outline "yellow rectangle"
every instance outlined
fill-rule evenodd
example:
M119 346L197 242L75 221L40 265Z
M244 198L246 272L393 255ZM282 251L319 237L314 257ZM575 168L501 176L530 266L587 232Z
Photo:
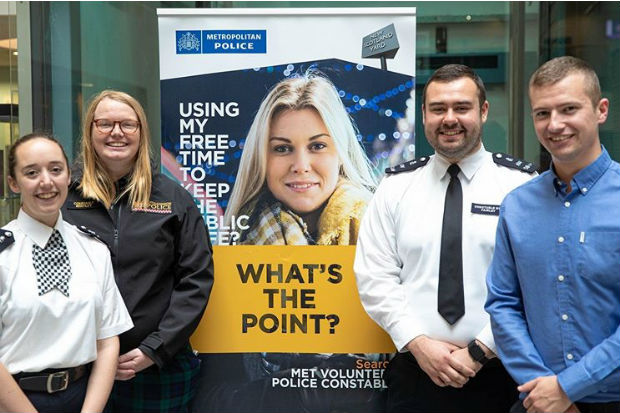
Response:
M191 341L194 348L202 353L265 352L337 353L387 353L396 351L388 335L368 317L360 302L353 271L355 246L214 246L215 282L205 314Z

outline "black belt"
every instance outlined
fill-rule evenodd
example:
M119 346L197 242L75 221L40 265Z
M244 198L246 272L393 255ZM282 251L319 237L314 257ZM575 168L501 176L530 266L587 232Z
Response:
M57 369L48 369L41 372L29 373L20 373L13 376L22 390L33 391L52 393L66 390L69 384L83 377L88 371L89 365L82 365L73 368Z

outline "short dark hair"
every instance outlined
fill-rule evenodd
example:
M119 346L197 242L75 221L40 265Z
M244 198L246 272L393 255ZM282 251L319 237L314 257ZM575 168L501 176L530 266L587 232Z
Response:
M56 139L50 134L43 132L36 132L34 133L28 134L21 137L14 142L9 151L8 159L9 175L12 179L16 179L15 170L17 164L16 151L19 146L28 141L39 138L46 139L57 144L61 150L68 169L69 165L69 162L66 154L60 142Z
M532 75L529 82L529 89L557 83L569 75L576 73L580 73L584 75L585 82L584 83L586 93L595 107L601 99L601 89L598 77L592 66L583 60L572 56L562 56L550 60L538 68Z
M486 99L486 90L482 79L468 66L460 64L447 64L436 70L429 79L424 87L422 97L422 103L426 105L426 92L429 85L434 82L439 82L446 83L454 81L464 77L471 79L477 85L480 110Z

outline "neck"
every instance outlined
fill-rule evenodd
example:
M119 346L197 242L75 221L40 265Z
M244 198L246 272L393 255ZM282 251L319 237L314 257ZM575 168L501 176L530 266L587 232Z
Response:
M318 223L321 213L323 210L323 206L316 210L309 213L301 216L305 223L307 228L308 233L314 237L318 231Z
M598 150L592 152L590 156L584 157L569 161L562 161L553 157L552 158L553 165L556 175L565 183L569 186L569 193L570 191L570 183L573 177L579 172L594 162L600 155L602 151L599 144Z
M127 175L131 172L133 166L133 162L132 164L126 165L114 165L111 167L106 167L106 170L113 182L116 182L123 177Z

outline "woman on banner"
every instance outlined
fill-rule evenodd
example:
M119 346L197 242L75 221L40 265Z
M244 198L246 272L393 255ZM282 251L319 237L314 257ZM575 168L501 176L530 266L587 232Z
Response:
M356 131L334 85L327 79L312 71L302 76L287 78L276 84L262 102L246 139L236 180L225 215L227 224L242 214L248 216L249 227L240 234L238 243L252 245L355 245L360 222L376 184L370 163L357 139Z
M197 326L205 309L213 281L212 247L202 218L190 194L178 184L153 169L149 153L150 135L145 112L138 101L126 93L106 89L92 99L84 117L80 159L64 210L68 221L89 226L98 233L111 251L117 284L136 327L120 336L120 351L115 384L107 407L112 411L186 411L193 395L200 362L190 346L189 339Z
M23 394L39 412L102 412L113 384L119 349L118 335L132 328L132 322L115 283L109 251L96 237L95 233L83 227L77 228L64 221L60 209L67 196L70 174L66 155L58 142L47 134L31 134L18 139L10 149L8 158L9 172L8 182L12 191L21 195L21 206L17 218L0 230L0 361L4 367L0 371L3 403L15 408L32 410L32 406L24 405ZM13 375L14 383L5 374L7 369Z
M370 163L356 137L356 131L333 83L315 72L309 72L304 75L285 79L276 84L263 100L251 126L244 146L236 181L225 216L228 223L243 215L248 216L249 228L240 234L239 243L249 245L355 245L361 220L376 184ZM340 412L364 410L380 411L383 406L381 392L373 389L343 389L283 388L272 386L272 379L290 377L293 371L300 369L354 369L359 360L386 360L387 354L370 354L247 353L232 355L204 355L207 365L202 386L206 392L199 403L206 411L219 412L251 411L258 412Z

